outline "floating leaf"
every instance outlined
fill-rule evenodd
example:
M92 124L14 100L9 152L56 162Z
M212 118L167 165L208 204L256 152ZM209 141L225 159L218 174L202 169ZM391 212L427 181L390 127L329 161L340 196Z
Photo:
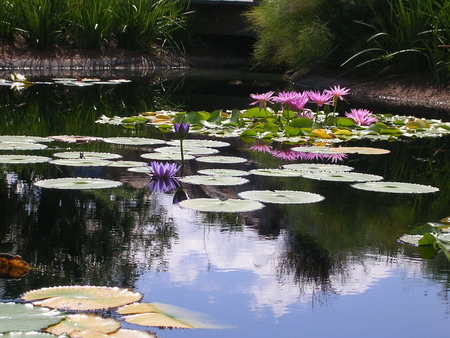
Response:
M51 179L41 180L34 183L36 187L37 186L42 188L57 189L91 189L114 188L122 185L122 182L115 181L102 179L90 178L73 178L69 177L67 178Z
M385 149L378 148L364 147L337 147L335 148L330 148L330 150L339 153L353 154L353 153L370 155L373 154L373 155L384 154L390 153L390 151Z
M118 313L124 315L124 320L129 323L141 325L143 326L171 328L189 328L218 329L225 328L226 326L214 323L212 319L201 313L195 312L171 305L159 303L141 303L137 304L132 304L118 309Z
M336 172L349 171L353 170L353 168L349 166L333 164L321 164L303 163L300 163L296 164L287 164L282 166L286 169L302 171L313 172L319 171L330 172Z
M142 154L141 157L146 159L158 161L169 161L171 160L176 161L180 161L182 160L181 155L181 153L145 153L147 154ZM187 154L184 155L184 160L191 160L195 158L194 156Z
M150 333L146 331L127 329L120 329L117 331L109 334L108 337L113 338L158 338L156 334L154 333Z
M222 185L232 186L235 185L241 185L249 182L249 180L240 177L228 176L221 176L199 175L194 175L190 176L187 176L180 179L181 182L193 184L210 185L215 185L213 186Z
M113 137L109 138L104 138L103 141L107 143L126 145L151 145L162 144L166 143L166 141L158 139L147 138L127 137Z
M52 308L76 310L91 310L112 308L139 301L143 296L139 293L115 287L81 286L62 286L58 287L44 288L27 292L21 298L26 301L31 301L35 304L46 306Z
M431 193L439 191L439 189L435 187L424 185L407 183L399 182L368 182L362 183L353 184L352 187L362 190L378 192L399 193Z
M230 145L229 143L221 141L213 140L200 140L190 139L186 139L183 141L183 145L187 147L202 147L215 148L226 147ZM166 143L172 146L179 146L181 141L177 140L171 140Z
M141 166L139 167L132 167L127 169L127 171L129 171L139 173L153 174L153 172L150 166Z
M250 171L251 174L263 176L284 177L300 177L304 174L298 171L281 169L255 169Z
M105 333L110 333L114 332L120 328L121 326L120 322L111 318L102 318L101 316L93 314L74 314L68 316L65 320L56 325L47 328L46 331L52 333L56 335L60 335L64 333L71 335L72 332L77 331L83 331L83 330L100 332ZM83 299L78 301L85 301Z
M111 164L112 163L111 161L96 159L57 159L49 162L50 163L55 165L68 166L90 167L94 167L107 166Z
M400 235L399 239L402 243L409 244L415 246L419 246L419 240L423 238L423 235L417 235L405 234L401 236Z
M118 154L109 153L89 152L62 152L60 153L55 153L52 155L59 158L70 159L81 159L94 160L92 159L101 160L109 160L122 158L122 156Z
M75 136L61 135L59 136L50 136L50 138L56 141L71 143L78 143L78 144L82 143L86 143L103 141L103 138L87 136Z
M34 306L31 304L5 303L0 303L0 320L1 318L0 332L15 331L28 331L39 330L58 323L66 317L66 314L57 310L52 310L46 307Z
M49 146L41 144L37 143L17 142L0 142L0 150L42 150L47 148Z
M134 167L145 167L149 164L147 162L135 161L112 161L114 162L110 162L109 167L116 167L120 168L123 167L127 168Z
M180 206L191 209L200 211L213 212L245 212L252 211L260 209L264 207L264 205L260 203L255 201L236 199L229 199L223 201L219 199L201 198L186 200L179 202Z
M51 160L51 158L46 157L42 156L24 155L0 155L0 163L11 164L22 164L39 163L43 163L47 162Z
M203 156L195 159L200 162L211 163L226 163L230 164L237 163L242 163L247 162L247 159L239 157L229 156Z
M218 149L199 147L183 147L183 150L184 154L197 155L210 155L218 153ZM181 147L177 147L175 146L173 147L163 147L154 149L155 152L163 153L180 154L181 154Z
M35 331L11 331L13 332L0 333L0 337L3 338L57 338L57 336L50 333L41 332Z
M0 137L0 142L20 142L20 143L24 142L29 143L46 142L50 142L54 141L51 138L34 136L13 136L3 135L1 136Z
M336 152L332 151L331 148L327 147L302 146L298 147L294 147L290 149L290 150L298 152L319 153L317 154L336 154Z
M351 182L358 182L379 181L383 179L382 176L367 174L351 172L312 172L310 173L303 173L303 177L311 179L330 181Z
M0 253L0 278L9 279L20 279L24 275L29 272L29 264L23 261L21 257L17 255L12 255L8 254Z
M324 200L324 197L318 194L308 192L300 191L278 190L273 191L267 190L253 190L251 191L245 191L238 194L239 197L256 201L268 203L285 204L298 204L315 203Z
M223 176L245 176L250 174L249 172L241 170L229 169L205 169L201 170L198 170L198 173L204 175Z

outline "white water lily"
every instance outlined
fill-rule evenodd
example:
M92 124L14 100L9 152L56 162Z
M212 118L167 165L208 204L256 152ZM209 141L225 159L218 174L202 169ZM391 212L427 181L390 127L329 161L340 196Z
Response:
M14 73L10 75L11 80L15 82L23 82L27 81L27 80L26 76L19 73Z

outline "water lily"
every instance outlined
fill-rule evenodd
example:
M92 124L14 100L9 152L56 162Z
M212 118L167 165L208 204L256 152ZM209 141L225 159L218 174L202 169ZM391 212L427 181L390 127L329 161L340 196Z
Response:
M23 82L27 81L27 80L26 76L23 75L18 73L14 73L10 75L11 80L14 82Z
M290 109L294 111L299 112L303 111L304 108L306 104L309 100L309 97L308 92L303 92L301 93L296 93L291 99L288 103Z
M351 90L345 87L342 88L338 85L339 86L335 86L329 90L328 91L333 97L334 112L336 112L338 99L340 100L344 100L344 96L349 94Z
M372 112L366 109L351 109L351 113L346 113L346 117L351 118L354 120L357 125L362 126L366 126L371 125L369 124L379 121L372 114Z
M330 92L326 91L322 92L322 93L318 91L309 91L308 94L310 100L316 103L318 107L322 107L325 104L331 105L333 102L333 96Z
M264 108L265 109L267 105L268 101L269 103L273 103L273 99L272 96L274 93L274 91L269 91L269 92L262 94L250 94L250 97L255 100L257 101L250 103L252 105L259 103L259 106L260 110Z
M189 131L190 127L188 123L174 123L175 134L176 134L178 139L180 140L184 140L186 137Z
M156 177L163 177L167 178L174 177L174 175L178 172L181 167L179 166L175 163L170 163L166 162L165 164L158 162L151 162L151 167L153 172Z

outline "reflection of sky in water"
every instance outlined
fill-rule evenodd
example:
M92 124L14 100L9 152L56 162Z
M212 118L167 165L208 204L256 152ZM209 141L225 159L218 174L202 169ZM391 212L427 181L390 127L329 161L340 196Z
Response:
M159 337L279 337L283 336L306 337L378 337L399 335L415 337L431 333L435 336L443 337L449 320L448 305L443 300L437 301L444 286L424 276L423 261L400 256L396 258L372 254L366 254L350 258L340 273L333 273L329 278L330 287L327 292L321 292L320 285L296 285L290 276L278 276L277 268L284 237L287 233L282 231L277 238L265 239L258 235L255 230L247 226L243 226L235 231L216 225L202 225L201 214L170 205L171 197L166 195L165 201L178 229L178 236L166 258L168 269L164 272L148 272L142 275L137 284L137 290L145 294L144 301L166 303L205 313L227 324L234 325L237 329L211 331L207 330L166 330L157 332Z

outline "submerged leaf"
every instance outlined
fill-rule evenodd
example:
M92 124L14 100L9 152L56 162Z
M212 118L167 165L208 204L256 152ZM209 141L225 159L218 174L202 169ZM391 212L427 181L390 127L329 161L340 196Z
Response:
M31 301L35 304L47 306L51 308L78 310L90 310L112 308L139 301L143 296L139 293L130 291L127 289L122 289L115 287L81 286L62 286L58 287L44 288L27 292L21 297L26 301Z

